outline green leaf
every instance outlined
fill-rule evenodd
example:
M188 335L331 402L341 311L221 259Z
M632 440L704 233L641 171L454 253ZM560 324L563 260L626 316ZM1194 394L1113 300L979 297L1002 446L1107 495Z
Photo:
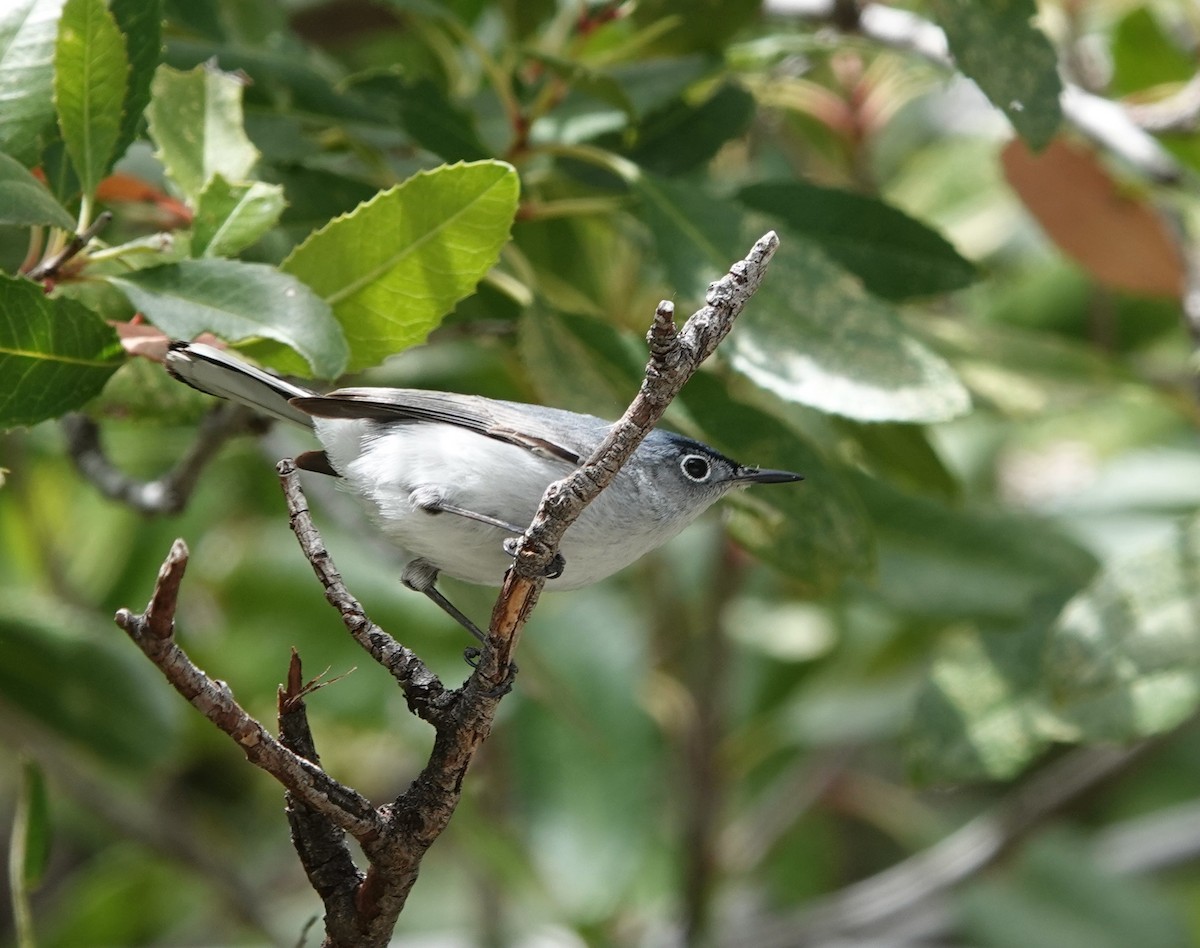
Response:
M639 126L636 145L628 154L631 159L651 171L668 176L680 175L699 167L709 161L727 141L740 136L748 129L755 113L755 99L749 92L734 82L725 82L704 101L694 106L680 99L669 103L646 118Z
M151 98L151 83L162 56L163 47L162 34L162 0L110 0L110 10L124 38L130 70L123 108L122 120L114 155L119 159L136 136L146 108Z
M107 623L96 621L95 614L68 610L61 602L27 593L17 595L10 589L0 607L0 699L111 764L146 767L162 762L163 748L170 745L178 721L177 706L152 667Z
M37 887L44 875L50 857L51 831L48 796L42 770L35 761L26 758L23 762L21 789L14 816L13 840L15 845L19 838L21 849L21 883L24 889L31 890Z
M796 432L764 412L732 399L720 379L702 372L690 379L680 398L702 427L704 440L743 463L793 471L804 475L804 482L754 488L738 493L728 502L730 532L740 544L798 581L805 595L816 596L833 592L849 575L869 573L874 565L873 531L862 504L850 484L845 470L827 459Z
M198 197L193 225L193 251L195 255L205 257L232 256L256 242L276 224L286 205L282 186L259 182L229 183L220 173L214 174Z
M1166 731L1192 716L1200 700L1200 519L1192 518L1159 547L1111 565L1088 588L1066 605L1051 631L1045 664L1047 700L1058 714L1077 726L1087 740L1131 740Z
M1048 596L1059 596L1059 603L1089 582L1098 566L1092 556L1049 524L1032 517L1011 512L959 509L919 495L907 494L885 482L856 474L853 481L879 537L878 594L897 610L910 615L947 622L986 619L996 622L1016 622L1028 616L1034 607Z
M617 79L612 75L593 68L583 62L551 55L537 49L530 49L525 52L528 59L540 64L568 85L572 90L614 107L626 115L632 121L636 113L632 102Z
M965 287L977 276L974 265L959 255L952 245L934 230L878 199L839 189L821 187L796 181L755 184L739 192L738 201L783 223L788 232L813 239L827 255L860 278L870 292L891 300L941 293Z
M424 340L456 302L467 296L495 262L508 237L517 206L519 184L515 169L501 161L451 165L419 174L328 223L295 249L281 265L282 270L300 277L331 305L350 345L350 370L377 364L387 356Z
M151 100L147 111L150 133L158 147L158 153L170 177L190 200L195 201L214 174L220 174L229 181L241 181L247 178L258 159L258 152L244 133L242 104L243 82L234 75L225 73L210 65L200 65L185 73L164 65L157 69L151 87Z
M23 279L0 275L0 429L32 424L77 409L98 393L124 358L115 331L90 310L73 300L47 298L41 286Z
M42 145L39 139L53 119L54 52L57 27L64 0L8 0L0 6L0 103L0 149L28 167L38 160Z
M645 363L645 350L638 351L609 324L589 317L556 313L542 305L535 304L524 312L519 322L518 349L527 375L541 398L549 404L606 418L618 418L640 385Z
M54 92L60 127L67 151L86 195L92 195L115 159L114 151L120 131L129 70L124 38L103 0L68 0L63 8L55 52Z
M1194 74L1196 67L1195 56L1186 50L1167 33L1153 11L1145 6L1136 6L1120 19L1112 35L1112 76L1111 95L1126 95L1162 85L1185 82Z
M284 344L303 356L317 377L334 378L343 371L347 356L345 340L326 303L298 279L266 265L227 260L189 260L109 278L153 324L175 338L189 339L203 332L211 332L231 342L264 338Z
M66 230L74 230L75 220L56 200L43 184L14 159L0 152L0 223L21 226L51 225Z
M391 114L414 142L448 162L481 160L491 156L491 152L481 140L475 125L475 115L450 100L440 85L429 79L410 81L391 73L372 75L351 85L353 92L371 97L385 113Z
M970 406L967 393L949 366L906 329L892 308L866 293L857 281L826 259L813 244L785 235L762 287L746 309L724 350L732 365L752 381L786 400L864 421L931 422L961 415ZM676 292L696 300L702 299L708 283L720 276L750 246L750 222L737 206L705 195L692 186L644 175L637 181L644 216Z
M1057 69L1057 56L1047 37L1030 22L1037 12L1034 0L932 0L931 4L938 21L945 31L950 48L961 71L975 82L994 105L1006 114L1019 134L1032 149L1040 150L1054 137L1062 118L1059 100L1062 88Z

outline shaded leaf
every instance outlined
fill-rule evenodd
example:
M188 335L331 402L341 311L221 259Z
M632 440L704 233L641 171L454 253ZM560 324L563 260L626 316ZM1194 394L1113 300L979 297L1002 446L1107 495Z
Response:
M332 379L343 371L347 356L345 340L326 303L297 278L266 265L227 260L211 259L184 261L111 277L109 281L120 289L151 323L175 338L190 339L203 332L211 332L230 342L264 338L281 343L303 356L315 376Z
M618 418L640 386L645 362L645 347L639 351L631 339L622 336L610 325L587 316L561 314L535 304L524 312L519 323L518 347L527 375L541 398L549 404L606 418Z
M1061 122L1062 116L1059 100L1062 90L1057 68L1057 56L1048 38L1030 22L1037 12L1034 0L932 0L932 8L945 33L958 67L975 82L994 105L1006 114L1021 137L1036 151L1050 143Z
M734 495L727 503L730 533L748 550L800 582L807 595L816 596L832 592L849 576L870 572L874 564L873 532L864 508L843 469L820 454L808 441L768 414L732 399L721 381L706 372L694 375L679 397L701 425L704 440L743 463L803 473L804 482L752 488Z
M967 393L948 365L905 329L891 309L870 295L810 244L791 236L783 239L764 284L742 316L725 349L732 365L750 379L784 399L865 421L938 421L963 413L969 405ZM749 246L749 220L733 205L708 197L689 186L643 175L636 184L643 199L643 213L672 282L680 293L695 299Z
M1002 160L1006 177L1055 244L1102 283L1129 292L1178 296L1183 292L1185 273L1177 244L1160 215L1145 201L1138 199L1116 183L1089 149L1064 141L1057 141L1039 155L1032 154L1021 142L1015 140L1003 149Z
M193 254L203 257L232 256L254 243L276 224L286 205L282 186L258 182L230 183L219 173L213 175L196 200L196 210L193 222Z
M370 97L380 110L390 114L414 142L448 162L481 160L492 156L480 138L476 127L474 114L451 100L440 85L429 79L408 80L393 73L372 75L354 82L351 87L354 93Z
M85 194L91 196L116 157L114 153L120 131L129 70L124 38L103 0L66 0L62 13L55 53L55 103L65 146Z
M73 300L46 298L41 286L23 279L0 276L0 428L28 425L75 410L97 394L124 358L115 332L93 312Z
M151 85L152 98L147 110L150 133L158 147L158 152L169 176L190 200L196 200L212 176L218 173L230 181L241 181L248 177L258 158L258 152L246 136L243 127L242 97L243 81L210 65L201 65L183 73L168 66L159 66Z
M74 230L75 220L55 199L45 186L18 162L7 155L0 153L0 223L22 226L50 225L66 230Z
M123 36L130 69L123 107L122 120L114 154L118 160L136 136L151 95L151 84L162 55L162 0L110 0L109 8Z
M377 364L386 356L423 341L455 303L467 296L496 260L508 238L517 205L519 183L514 168L503 162L489 161L448 166L419 174L328 223L291 252L280 268L299 277L332 307L350 345L350 370Z
M654 49L678 53L724 49L738 30L746 26L760 14L761 0L645 0L634 7L633 17L635 22L651 29L670 24L668 28L654 44Z
M1089 553L1045 522L1021 513L955 508L928 498L907 494L882 481L858 475L854 482L879 536L878 592L897 609L908 614L946 621L987 618L994 621L1017 621L1028 616L1031 610L1048 596L1074 593L1091 579L1097 563Z
M178 718L177 707L154 669L120 637L90 614L72 612L59 602L27 594L15 595L11 589L0 607L0 698L20 711L107 762L146 768L162 761L163 748L171 743Z
M636 145L628 154L631 159L655 173L670 176L684 174L708 162L728 140L741 136L748 128L756 111L754 97L737 83L726 82L700 104L692 105L680 100L669 103L646 118L639 126Z
M738 201L783 223L789 232L813 239L825 253L862 280L868 291L888 299L896 300L951 291L967 285L976 277L975 266L961 256L940 234L881 200L839 189L821 187L797 181L760 183L741 190Z
M1123 948L1134 943L1141 948L1178 948L1194 941L1184 918L1164 892L1127 872L1105 871L1094 841L1077 840L1053 831L1034 840L1018 854L1003 874L990 874L970 885L957 900L956 908L965 925L962 942L989 948L1005 948L1018 945L1027 948Z
M616 108L632 120L636 115L634 105L618 80L611 74L592 68L586 63L554 56L536 49L524 51L527 58L540 64L563 81L573 90Z
M0 149L27 166L37 162L41 149L40 137L53 119L54 53L58 22L64 0L7 0L0 7L0 103Z

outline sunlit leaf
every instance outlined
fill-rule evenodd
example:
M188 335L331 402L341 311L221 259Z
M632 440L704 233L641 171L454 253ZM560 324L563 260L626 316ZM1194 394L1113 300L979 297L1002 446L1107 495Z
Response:
M467 296L496 260L508 236L517 207L518 178L511 166L500 161L452 165L416 175L402 184L380 194L312 234L283 261L281 269L300 278L331 306L350 346L350 370L377 364L386 356L423 341L456 302Z
M896 313L823 256L815 245L785 234L762 287L747 307L724 350L734 367L759 385L784 399L863 421L939 421L964 413L969 405L967 393L947 364L904 328ZM702 298L708 283L720 276L745 249L752 222L738 207L697 192L696 188L643 174L637 182L644 216L675 290L689 299Z
M1200 520L1192 519L1159 547L1112 565L1086 590L1067 604L1051 632L1045 663L1047 699L1056 712L1079 727L1088 740L1129 740L1168 730L1191 716L1200 702L1200 532Z
M67 0L63 8L55 52L55 103L66 148L85 193L90 196L115 159L115 148L120 133L129 69L124 38L103 0Z
M169 176L190 199L196 199L212 176L219 173L229 181L241 181L248 177L258 158L258 152L244 133L242 105L243 80L209 65L201 65L185 73L162 65L156 71L151 87L152 96L147 112L150 133Z
M232 256L259 240L276 224L286 205L282 186L257 182L231 183L218 173L212 176L196 200L196 210L193 222L193 254L203 257Z

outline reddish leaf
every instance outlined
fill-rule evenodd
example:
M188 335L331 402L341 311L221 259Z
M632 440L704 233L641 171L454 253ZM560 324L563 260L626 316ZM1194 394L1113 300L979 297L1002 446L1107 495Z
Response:
M1184 268L1176 242L1159 214L1145 201L1129 193L1114 181L1089 149L1057 139L1040 154L1033 154L1022 141L1015 139L1006 146L1001 156L1006 178L1055 244L1100 282L1113 288L1142 294L1180 296L1185 282Z

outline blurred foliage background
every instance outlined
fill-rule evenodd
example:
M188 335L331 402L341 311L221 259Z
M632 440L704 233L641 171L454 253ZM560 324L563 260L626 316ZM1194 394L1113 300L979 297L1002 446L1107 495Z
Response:
M789 944L1184 945L1200 941L1200 563L1196 265L1200 12L1190 0L934 0L890 5L812 0L643 0L637 3L494 0L162 0L14 0L0 12L0 90L16 103L0 121L0 265L8 275L31 270L30 235L111 209L112 227L42 290L7 276L0 301L0 467L0 820L12 828L7 887L44 946L294 944L320 909L289 846L279 789L176 697L110 621L117 607L141 608L174 537L192 546L178 633L195 660L267 721L293 645L309 671L344 676L309 701L325 768L382 803L419 771L432 735L346 637L289 534L272 462L309 445L291 430L230 441L207 466L183 512L150 518L104 496L74 465L55 417L80 407L100 425L106 456L132 477L154 479L186 453L208 401L172 383L130 343L134 309L165 333L213 331L284 371L443 389L530 400L614 417L634 393L645 355L641 339L660 297L690 313L713 281L769 227L783 240L764 286L717 357L672 406L671 423L749 462L806 472L804 485L745 494L611 583L543 599L521 644L520 673L448 831L431 850L396 936L409 945ZM515 167L521 199L497 264L407 334L364 336L334 304L301 326L282 310L260 335L162 306L162 274L206 274L237 296L259 280L296 279L315 290L332 247L313 242L303 268L288 254L315 229L422 170ZM314 482L310 496L335 561L372 616L451 682L463 676L461 631L397 582L402 562L373 536L349 498ZM110 153L97 155L71 112L74 46L59 22L80 24L102 90L103 42L125 43ZM94 329L99 376L25 376L23 331L68 321ZM215 151L197 163L189 76L205 85ZM447 583L451 598L474 617L488 614L492 591ZM50 188L31 197L29 168ZM5 906L0 937L17 938Z

